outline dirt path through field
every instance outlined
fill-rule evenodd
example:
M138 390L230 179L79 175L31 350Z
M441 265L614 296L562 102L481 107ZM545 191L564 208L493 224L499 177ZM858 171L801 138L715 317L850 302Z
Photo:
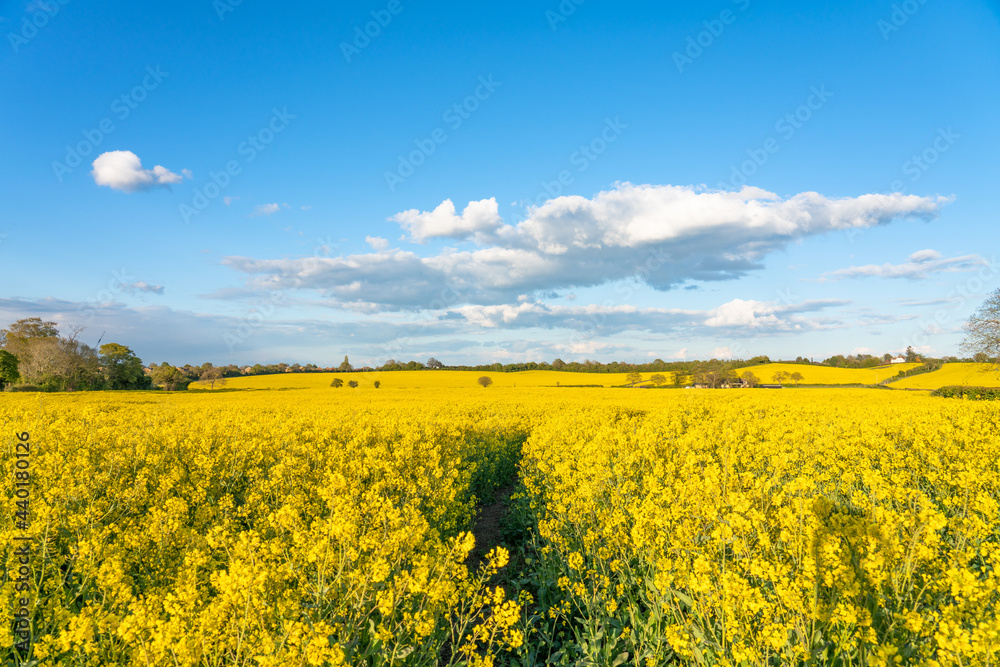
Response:
M495 491L492 503L480 507L473 530L476 545L466 561L467 566L473 569L480 565L489 551L501 543L501 523L507 512L510 498L516 487L516 482Z

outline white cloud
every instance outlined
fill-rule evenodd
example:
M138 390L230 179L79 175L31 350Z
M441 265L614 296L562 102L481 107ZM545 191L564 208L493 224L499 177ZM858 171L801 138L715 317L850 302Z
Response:
M735 299L716 308L705 322L708 327L745 327L756 328L764 326L773 326L779 322L778 317L774 314L778 307L772 303L767 303L750 300Z
M493 232L502 226L503 222L498 212L498 207L495 197L485 200L469 202L461 216L457 215L455 206L449 198L432 211L423 212L413 209L396 214L389 219L396 222L409 234L411 240L417 243L423 243L432 238L442 238L465 239L477 233Z
M365 240L375 251L383 251L388 249L390 244L387 239L380 237L366 236Z
M712 357L718 359L730 359L733 355L731 350L727 345L722 347L718 347L713 349L712 353Z
M599 285L630 277L662 291L693 281L730 280L763 268L762 259L795 241L836 230L876 226L903 217L933 218L948 199L897 194L831 199L809 191L786 199L749 186L738 192L712 191L680 186L621 185L589 199L577 196L559 197L528 211L527 219L513 226L502 223L494 199L471 202L460 217L449 199L430 212L406 211L393 217L416 242L443 237L472 239L477 247L466 250L447 249L428 258L402 250L328 258L277 259L225 258L224 263L248 275L248 288L314 289L343 307L368 310L439 309L458 303L492 305L516 302L518 296ZM746 301L714 314L718 326L768 324L770 313Z
M256 217L272 215L280 210L280 205L276 203L272 203L270 204L263 204L256 206L254 210L250 215L250 217Z
M845 268L823 274L820 281L870 277L916 279L924 279L933 274L969 271L988 264L987 260L978 254L974 254L942 259L941 252L929 249L911 253L907 262L900 264L865 265Z
M142 281L136 281L138 282L123 285L123 290L133 292L153 293L161 296L164 292L164 287L160 285L151 285Z
M688 348L682 348L671 356L670 358L678 360L685 360L688 355Z
M143 169L139 157L131 151L110 151L102 154L93 161L92 175L96 184L129 193L145 190L158 186L167 186L182 182L183 176L158 165L151 169Z

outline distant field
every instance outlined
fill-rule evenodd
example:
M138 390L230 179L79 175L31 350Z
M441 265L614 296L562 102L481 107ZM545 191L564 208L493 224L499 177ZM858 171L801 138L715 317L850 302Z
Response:
M340 377L346 383L351 380L359 382L359 388L372 387L375 381L380 381L382 388L413 389L479 388L476 383L478 378L485 375L493 379L493 387L523 388L592 385L610 387L626 385L628 381L626 373L586 373L551 371L528 371L513 373L478 371L426 370L360 373L292 373L234 378L229 379L225 387L230 389L312 388L329 386L334 377ZM916 367L921 364L902 364L874 369L845 369L806 365L777 363L750 367L738 372L751 371L763 382L770 383L774 374L783 371L789 374L799 372L804 378L800 384L848 385L855 384L871 385L885 380L900 371ZM673 385L674 373L663 372L668 385ZM653 373L642 373L643 384L648 384ZM191 389L208 389L204 383L193 383ZM692 382L689 375L682 378L686 384Z
M582 373L551 371L528 371L513 373L474 371L426 370L360 373L291 373L230 378L225 386L230 389L312 388L329 386L334 377L340 377L346 383L351 380L357 381L360 388L372 388L375 381L379 381L382 388L411 389L482 388L477 385L477 379L485 375L493 379L493 387L523 387L527 388L584 385L598 385L604 387L627 385L626 374ZM672 383L674 374L664 371L668 383ZM208 388L204 383L194 383L191 388ZM643 373L644 380L648 380L652 373Z
M859 384L872 385L885 380L901 371L911 369L921 365L916 363L897 364L890 367L883 367L868 369L848 369L798 364L774 363L740 369L740 373L750 371L759 378L762 382L771 383L775 374L782 371L789 374L796 372L800 373L803 377L801 384L816 384L839 385Z
M1000 386L1000 372L972 363L950 363L943 366L940 370L929 373L917 375L892 383L892 388L907 389L935 389L945 386L982 386L995 387Z

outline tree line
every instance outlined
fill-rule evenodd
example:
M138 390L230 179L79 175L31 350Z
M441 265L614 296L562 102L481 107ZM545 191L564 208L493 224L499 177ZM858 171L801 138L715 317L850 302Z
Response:
M151 387L151 379L146 375L141 361L129 347L116 343L107 343L96 349L78 340L81 329L73 329L68 336L61 335L55 323L34 317L19 320L5 329L0 330L0 389L8 388L25 390L66 391L112 389L147 389Z

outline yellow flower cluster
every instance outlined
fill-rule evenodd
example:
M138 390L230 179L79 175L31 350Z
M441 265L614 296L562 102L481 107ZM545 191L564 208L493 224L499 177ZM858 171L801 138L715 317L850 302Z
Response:
M475 544L471 529L477 493L489 493L498 471L515 469L526 434L527 417L510 417L483 403L370 401L367 397L329 390L195 394L3 395L0 400L4 479L13 476L15 431L31 433L31 541L33 658L47 665L438 665L445 644L489 653L522 639L511 618L520 616L520 604L499 597L485 582L507 559L496 553L486 575L465 564ZM13 486L5 485L7 505L0 531L7 571L16 571L14 509ZM9 577L0 588L0 653L12 648L14 584Z
M381 389L334 390L318 375L308 385L170 394L0 395L0 446L4 479L13 479L16 432L31 433L31 517L27 532L14 525L14 486L5 485L0 535L6 572L17 571L14 536L30 536L33 658L44 665L533 665L550 664L643 665L1000 665L1000 409L988 402L947 401L908 392L838 389L727 391L594 389L539 386L466 387L394 387L389 374ZM523 483L509 511L524 520L528 543L516 550L493 549L477 567L471 530L477 503L519 474ZM10 576L0 584L0 653L13 647L15 584Z
M994 405L950 402L898 392L804 390L783 392L673 392L668 401L634 400L631 407L582 408L537 426L528 442L522 463L523 477L538 520L538 545L550 606L569 603L566 616L589 631L578 641L576 660L607 664L624 650L636 661L724 665L820 664L855 665L988 665L1000 662L1000 412Z

